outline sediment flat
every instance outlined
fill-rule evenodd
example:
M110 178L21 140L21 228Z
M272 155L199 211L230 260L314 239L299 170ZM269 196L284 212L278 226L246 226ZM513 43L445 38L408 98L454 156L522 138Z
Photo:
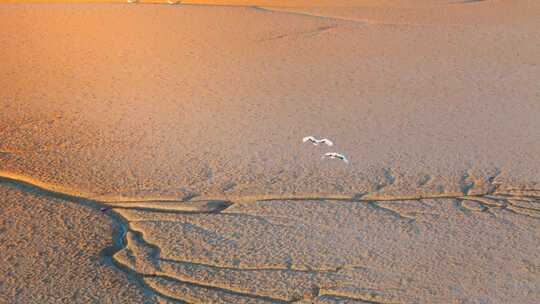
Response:
M0 252L0 272L8 274L0 283L0 302L17 303L367 303L540 303L540 108L539 2L535 1L335 1L303 2L228 0L166 5L155 3L0 3ZM302 143L303 136L330 137L333 147ZM326 152L343 152L351 163L320 158Z

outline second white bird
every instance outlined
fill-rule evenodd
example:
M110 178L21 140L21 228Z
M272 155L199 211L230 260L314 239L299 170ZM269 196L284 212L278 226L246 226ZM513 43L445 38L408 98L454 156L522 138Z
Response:
M328 152L330 153L325 153L323 157L322 158L340 159L341 160L348 164L349 162L349 161L345 156L345 155L339 153L333 152Z

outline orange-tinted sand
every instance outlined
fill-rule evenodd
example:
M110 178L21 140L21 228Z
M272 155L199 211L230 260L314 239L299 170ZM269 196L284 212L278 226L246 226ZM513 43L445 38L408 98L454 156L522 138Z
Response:
M540 1L364 1L258 1L171 5L108 3L0 4L0 274L0 302L17 303L540 303L540 93ZM305 135L330 138L335 144L331 147L301 142ZM351 164L320 158L326 152L343 152Z

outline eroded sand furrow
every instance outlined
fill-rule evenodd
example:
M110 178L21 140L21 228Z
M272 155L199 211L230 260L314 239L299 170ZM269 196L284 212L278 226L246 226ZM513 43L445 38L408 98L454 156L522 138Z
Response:
M382 304L384 303L379 302L364 300L342 296L330 295L323 295L316 298L315 301L311 300L305 301L307 300L303 300L296 302L293 303L298 304L306 304L310 303L325 304Z
M149 286L160 294L173 298L180 301L184 301L192 303L247 303L287 303L287 302L274 299L244 295L216 288L189 283L165 276L155 275L157 276L145 276L144 280Z
M337 27L336 25L331 25L327 26L320 26L313 30L305 31L301 32L293 33L282 34L263 39L257 41L260 42L272 41L291 37L299 36L303 36L316 35L333 29Z
M416 222L416 218L412 216L410 216L404 213L399 212L399 210L394 209L387 206L384 206L380 204L375 201L371 201L367 203L368 206L376 210L384 212L391 215L392 216L399 220L404 222L408 224L414 233L419 234L420 234L420 229L417 224Z
M142 232L130 230L125 234L126 246L114 255L115 262L123 267L128 268L133 270L141 276L142 280L146 282L150 281L159 285L165 280L170 289L174 289L174 286L188 286L192 289L196 289L203 291L207 294L212 294L220 298L230 298L239 301L249 303L254 300L263 303L279 303L280 299L275 299L271 297L263 295L252 294L247 291L240 288L234 289L224 285L216 284L208 281L198 280L194 277L190 276L183 276L173 272L166 272L161 265L164 261L159 258L160 252L160 248L145 241ZM154 290L160 294L180 300L186 300L185 298L172 296L168 287L163 289L158 288Z
M219 212L236 203L242 203L260 201L278 201L287 200L291 201L314 200L370 202L375 201L412 201L430 199L472 199L485 197L496 200L498 196L509 199L513 198L520 199L540 199L540 190L536 189L519 190L510 188L498 190L499 187L484 192L468 195L469 189L463 193L444 193L409 195L386 195L378 193L363 193L358 199L358 195L323 195L311 194L289 195L270 195L235 197L231 196L225 199L212 197L203 198L196 200L187 200L164 198L133 198L117 197L107 198L82 191L71 189L61 186L43 182L26 176L0 171L0 182L9 183L21 188L44 195L72 201L96 203L122 208L143 208L192 212Z
M476 197L472 198L470 197L465 200L478 202L480 204L488 207L497 208L503 208L507 205L504 201L504 199L489 196L486 196L482 197Z
M312 299L327 295L319 292L320 288L302 282L314 280L318 281L317 286L327 285L336 278L345 276L337 273L347 269L354 269L358 266L345 266L330 270L305 270L266 268L252 269L225 267L159 258L157 251L153 248L154 262L159 261L159 267L154 266L152 271L138 270L141 275L146 282L150 281L149 285L156 287L156 293L170 297L174 297L175 292L170 290L180 287L188 286L217 295L222 298L234 297L235 301L244 301L243 296L250 303L259 301L277 303L295 302L307 299ZM136 246L159 247L147 243L139 232L133 233L128 231L127 240L127 246L124 250L133 250L135 255L146 255L141 248L137 249ZM276 284L285 284L290 290L284 293L276 294L275 291L263 292L275 288ZM245 282L255 282L262 290L257 293L251 293ZM361 298L346 297L350 300L365 301L367 297ZM193 300L195 299L181 295L177 300ZM120 261L116 261L127 267L133 267ZM374 291L370 290L367 294L373 297ZM163 280L167 281L166 288L163 288ZM337 297L337 293L333 291L332 295ZM365 302L369 303L384 303L382 302Z
M359 266L347 266L347 265L330 269L300 269L292 267L290 268L266 267L261 267L249 268L241 267L237 268L218 265L205 264L203 263L163 258L160 258L160 261L173 264L183 264L191 266L202 267L214 270L232 271L245 272L265 272L272 273L270 272L292 273L315 274L334 274L342 270L349 269L353 269Z
M208 300L208 297L214 297L221 300L215 303L286 303L288 302L274 298L239 292L226 288L197 283L192 281L186 281L180 278L162 273L160 274L142 275L144 282L152 282L148 285L158 287L153 289L161 295L165 295L183 301L191 301L196 300L202 303ZM179 293L175 290L186 288L186 287L190 289L192 293L194 289L199 291L201 297L194 299L189 297L189 292L184 293L186 294ZM166 286L159 284L164 282L160 280L168 281L165 285Z
M314 12L302 11L295 9L289 9L273 7L254 6L253 8L259 10L266 12L273 13L279 13L299 16L304 17L317 18L329 20L346 22L363 25L372 25L395 26L426 26L430 24L418 24L396 23L389 23L379 22L367 19L361 18L356 18L340 16L325 14L316 13Z
M312 224L312 220L290 217L286 219L290 224L270 221L272 214L248 214L228 209L233 206L250 206L260 202L273 207L275 202L288 201L292 203L314 201L320 203L359 203L375 214L385 214L395 221L403 221L413 226L417 236L420 230L415 217L425 211L414 208L429 208L417 204L409 209L400 207L407 201L416 201L454 199L459 209L483 212L492 208L535 219L540 219L540 208L535 208L540 202L538 189L489 191L484 193L467 195L463 193L413 195L409 196L388 196L379 193L363 195L353 201L353 196L340 195L270 196L185 201L170 199L135 199L103 200L94 195L49 184L28 177L2 172L0 176L0 182L36 194L84 204L96 208L107 206L114 207L109 213L123 228L117 238L123 247L109 252L115 265L120 269L134 275L155 293L171 300L194 302L203 302L208 299L213 299L218 303L281 303L334 297L369 303L392 303L384 291L392 288L384 287L380 290L361 292L360 286L352 293L343 293L327 287L339 281L371 282L370 273L355 277L364 271L360 264L344 264L330 267L323 265L315 268L292 264L286 266L232 267L227 263L220 265L206 263L204 257L197 261L161 257L162 245L150 243L144 236L146 232L135 226L151 221L126 215L122 210L144 213L158 213L167 216L180 216L172 222L182 223L182 217L214 214L216 219L230 217L248 217L262 225L285 231ZM192 230L209 235L211 240L221 236L210 227L186 223ZM158 218L155 222L163 225L168 220ZM403 295L396 298L397 302L407 297ZM283 285L277 289L272 287L278 283ZM400 229L398 224L392 229ZM252 287L253 282L260 287ZM331 225L324 229L332 229Z
M204 213L215 213L220 212L231 206L233 204L228 201L209 201L187 202L172 202L162 201L164 202L156 201L149 202L141 201L134 201L132 202L126 203L106 202L111 206L118 209L128 209L143 210L161 212L181 212Z
M402 213L399 211L391 208L387 206L384 206L380 204L375 201L370 201L366 204L370 207L390 214L396 218L410 223L414 223L415 219L415 218L409 216L404 213Z
M358 23L366 25L370 23L366 20L355 18L349 18L333 16L318 14L309 12L305 12L293 10L282 9L274 7L252 6L253 9L258 10L265 12L272 13L277 13L295 15L303 17L317 18L338 21L342 21Z
M540 190L534 190L530 189L532 190L510 190L498 192L496 194L501 196L508 197L513 197L532 198L536 198L540 197Z
M258 286L265 277L273 282L280 281L287 281L281 276L277 279L268 273L278 273L285 270L266 268L255 268L247 269L217 266L201 263L194 263L170 259L160 259L160 264L168 274L164 279L165 281L154 278L151 280L145 279L149 286L161 294L166 294L170 296L179 296L179 290L183 290L179 299L188 300L198 302L202 298L207 299L209 293L214 297L219 296L223 303L236 302L240 303L244 300L237 298L229 298L230 294L218 295L222 292L233 292L235 296L249 294L249 289L243 288L242 282L234 283L233 277L243 278L250 272L261 276L256 276L247 281L256 282ZM325 291L310 295L306 298L292 296L274 291L266 293L259 291L252 295L274 297L271 301L295 302L302 303L318 303L318 299L322 300L326 297L334 297L334 300L347 301L352 301L360 303L403 303L398 300L393 300L384 295L384 291L367 291L363 293L357 290L353 295L334 291ZM475 195L466 197L455 195L456 201L462 202L467 198L475 198L488 208L498 208L505 205L498 200ZM414 218L409 217L404 213L385 207L381 208L377 206L375 209L390 213L399 220L414 221ZM297 287L294 289L305 294L314 289ZM196 296L185 296L193 291L193 288L197 290ZM349 267L343 266L330 271L339 271ZM298 272L298 269L289 269L285 272ZM220 280L219 272L231 272L220 274L224 277ZM216 289L209 290L203 289L209 286ZM326 271L315 271L324 275ZM528 215L517 210L519 214ZM202 273L202 277L194 279ZM302 197L295 200L302 201ZM186 288L191 289L186 292ZM266 201L271 202L268 198ZM191 286L188 284L196 284Z
M488 207L484 204L483 204L476 200L461 200L459 204L460 207L474 212L483 212L488 211Z
M432 23L410 22L386 22L368 18L363 18L360 16L349 16L311 11L304 11L298 8L282 8L278 7L256 6L252 6L253 9L271 13L279 13L299 16L300 17L307 17L337 21L346 22L366 26L408 27L433 27L436 25ZM463 26L463 24L454 23L452 24L447 24L447 26Z
M521 216L524 216L536 219L540 219L540 216L535 212L530 211L526 209L518 208L517 208L513 206L509 206L508 208L507 206L507 210Z
M64 200L82 203L91 203L95 204L99 202L93 199L92 199L90 194L70 189L64 187L43 182L33 178L12 173L0 171L0 183L9 184L26 191L35 193L41 195L62 199Z
M165 279L169 288L173 285L190 286L200 291L204 290L208 293L216 295L222 298L233 298L237 301L251 303L253 300L274 303L291 300L284 296L277 298L273 293L251 293L244 282L240 281L235 284L235 278L249 275L249 270L228 268L181 261L175 261L160 258L160 248L145 241L142 232L133 230L128 230L125 236L125 247L114 255L115 263L122 268L130 269L139 274L144 282L150 280L155 283L155 279ZM154 289L158 294L174 298L178 300L186 300L186 298L172 296L170 291L158 289ZM269 288L277 282L268 279L265 285ZM264 273L278 273L277 269L261 271ZM314 275L317 273L305 271L302 275ZM281 273L289 274L301 271L285 272L280 269ZM276 279L283 278L282 274L277 276L270 276ZM201 272L207 274L201 279ZM262 272L253 268L253 272ZM216 277L221 277L221 280L216 280ZM180 270L181 265L184 270ZM225 274L222 272L230 272Z
M348 292L344 290L320 289L318 293L318 298L332 298L339 301L354 301L354 303L371 304L393 304L404 303L400 301L393 299L389 299L383 294L379 290L367 289L358 289L354 292Z
M540 219L540 209L538 208L533 208L529 207L521 206L517 204L513 203L509 200L508 199L508 204L509 206L507 208L521 215L523 215L538 219Z
M208 282L194 280L184 276L172 275L163 270L160 264L162 261L159 257L160 248L145 241L141 232L132 230L128 230L124 237L125 241L125 247L114 254L113 258L116 265L122 269L128 269L136 273L153 291L162 296L179 301L192 301L193 299L175 296L174 289L180 287L189 287L205 294L212 294L222 298L235 299L235 301L254 300L267 300L262 296L254 295L238 290L229 289L223 286L209 284ZM160 285L165 281L170 288L152 288Z

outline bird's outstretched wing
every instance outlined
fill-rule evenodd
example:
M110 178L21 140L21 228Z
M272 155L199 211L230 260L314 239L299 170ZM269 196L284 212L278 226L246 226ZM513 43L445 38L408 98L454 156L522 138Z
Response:
M324 143L329 146L333 146L333 142L330 140L326 138L324 138L320 140L323 144Z
M312 136L306 136L308 137L304 137L303 140L304 143L308 141L314 142L318 141Z

